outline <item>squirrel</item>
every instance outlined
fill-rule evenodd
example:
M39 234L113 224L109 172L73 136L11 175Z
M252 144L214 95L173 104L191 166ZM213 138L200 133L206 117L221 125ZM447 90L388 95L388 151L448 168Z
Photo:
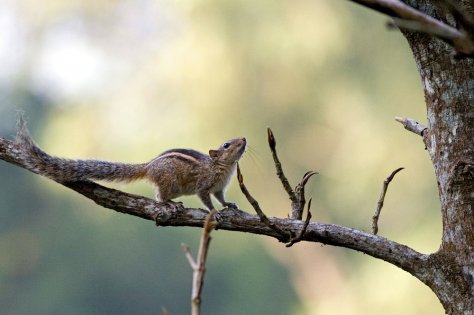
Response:
M225 207L237 208L236 204L225 200L224 192L232 176L235 172L237 163L245 151L247 143L246 138L237 138L226 141L216 150L209 150L209 155L190 149L172 149L162 153L147 163L133 164L95 160L78 160L61 158L49 155L37 146L30 137L25 125L20 126L18 139L24 149L30 152L27 162L39 173L60 182L68 182L90 180L99 180L129 182L141 179L145 179L151 182L156 188L156 200L162 202L174 203L172 199L185 195L191 195L196 194L209 211L215 210L211 197L211 193Z

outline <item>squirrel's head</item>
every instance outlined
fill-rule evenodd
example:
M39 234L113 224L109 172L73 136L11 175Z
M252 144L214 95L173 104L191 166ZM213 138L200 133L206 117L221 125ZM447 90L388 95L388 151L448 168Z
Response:
M216 150L209 150L209 154L213 161L217 161L220 163L229 164L233 164L237 162L241 157L246 149L247 141L245 137L241 138L237 138L229 140L225 142Z

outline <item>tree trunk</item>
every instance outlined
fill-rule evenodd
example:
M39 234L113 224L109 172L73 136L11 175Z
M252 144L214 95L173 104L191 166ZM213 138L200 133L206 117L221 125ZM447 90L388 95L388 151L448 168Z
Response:
M413 52L424 88L427 109L428 127L423 136L434 167L440 199L443 225L442 243L438 252L430 256L429 262L430 276L422 280L434 291L449 314L474 314L474 58L466 58L457 60L452 57L452 48L440 40L425 34L404 32ZM410 5L450 25L449 13L444 7L433 5L434 1L411 1ZM463 7L473 14L474 5L472 1L464 1Z
M407 26L432 26L431 30L446 30L447 25L441 25L434 18L452 26L448 31L456 37L446 37L443 41L430 35L404 31L415 58L424 88L429 128L415 132L422 135L433 164L438 185L443 225L442 241L438 252L428 255L422 254L406 246L376 235L337 225L314 222L305 222L292 218L267 218L259 208L256 200L252 203L259 216L251 215L238 209L228 209L219 213L221 219L215 224L220 229L267 235L292 245L296 241L318 242L357 250L400 267L418 278L433 290L449 314L474 314L474 49L474 21L463 21L469 28L469 32L458 34L459 25L453 25L460 19L452 16L448 7L440 4L455 1L409 0L403 1L413 7L402 7L403 3L395 0L351 0L404 21L394 22ZM64 181L60 183L80 193L105 207L154 221L161 226L203 226L207 212L175 205L161 203L101 186L89 181L78 182ZM19 166L41 175L48 176L41 165L48 161L39 161L32 141L29 137L24 121L20 119L18 134L15 141L0 138L0 159ZM466 13L474 14L474 0L457 1ZM454 50L465 54L463 59L453 58ZM304 178L298 192L304 197ZM290 197L296 193L287 184ZM270 145L275 150L274 138Z

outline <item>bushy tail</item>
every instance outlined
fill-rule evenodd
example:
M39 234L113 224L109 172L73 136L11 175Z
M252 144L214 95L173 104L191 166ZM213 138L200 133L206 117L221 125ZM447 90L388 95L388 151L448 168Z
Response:
M17 134L16 141L25 153L25 162L31 171L53 179L60 182L66 182L86 180L127 181L125 182L136 180L142 178L146 175L146 164L132 164L120 163L96 160L81 160L65 159L52 156L43 151L35 144L30 135L22 115L19 115L17 126Z

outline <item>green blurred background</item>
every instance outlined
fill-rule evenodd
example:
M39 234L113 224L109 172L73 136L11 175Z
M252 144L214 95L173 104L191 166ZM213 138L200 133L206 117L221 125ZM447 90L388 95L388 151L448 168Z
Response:
M426 253L438 250L441 226L434 173L420 138L406 131L392 119L396 116L407 116L426 122L421 83L407 43L400 33L386 30L387 18L346 1L148 0L111 0L61 1L3 0L0 4L0 136L12 137L17 109L25 110L33 138L48 152L65 157L88 157L141 163L174 146L206 151L235 136L247 136L251 145L241 163L246 182L268 215L284 217L290 211L288 199L279 184L265 140L267 126L272 127L277 138L279 152L289 179L295 184L308 169L322 173L308 184L307 195L313 198L313 220L340 224L368 231L383 181L395 167L406 167L391 184L380 221L380 234ZM104 209L55 183L5 163L0 163L0 314L157 314L164 306L173 314L189 314L191 271L179 244L188 243L196 252L200 234L199 228L156 228L153 223ZM203 298L204 314L444 314L434 294L416 279L389 264L352 251L316 244L300 243L288 249L275 240L242 233L216 231L211 246ZM253 212L240 193L234 180L226 196L247 211ZM113 187L152 197L153 191L145 182ZM181 199L189 206L200 206L195 196Z

